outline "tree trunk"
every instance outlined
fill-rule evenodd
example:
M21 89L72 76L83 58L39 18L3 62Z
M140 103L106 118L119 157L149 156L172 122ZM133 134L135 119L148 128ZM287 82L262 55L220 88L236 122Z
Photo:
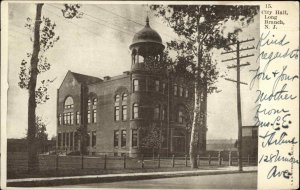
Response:
M40 30L41 18L42 8L43 4L37 4L36 11L36 15L34 27L34 34L33 51L30 63L31 67L30 79L28 85L29 96L28 103L28 172L31 173L35 172L39 170L38 163L37 143L36 142L36 127L35 123L36 113L36 105L35 94L37 79L38 71L37 67L39 59L40 45Z
M194 110L192 127L191 132L190 148L189 151L190 156L191 168L198 168L197 161L197 149L196 151L197 145L197 141L200 140L196 137L198 136L196 132L199 132L199 129L197 129L200 115L200 96L201 94L199 93L200 71L200 63L202 59L202 47L200 43L200 39L198 37L198 49L197 47L198 59L196 65L194 88ZM199 23L200 17L197 18L197 23L198 35L199 37Z

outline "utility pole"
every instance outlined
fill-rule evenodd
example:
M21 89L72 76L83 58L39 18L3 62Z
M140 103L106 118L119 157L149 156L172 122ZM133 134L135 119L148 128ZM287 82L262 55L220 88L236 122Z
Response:
M223 54L236 53L236 58L227 59L221 61L224 62L236 60L238 64L230 66L226 67L229 69L236 68L237 70L237 79L235 80L227 78L224 79L226 80L237 83L237 105L238 125L238 161L239 171L243 171L242 156L242 122L241 105L241 101L240 84L244 84L247 85L247 83L243 82L240 81L240 67L250 65L248 62L244 64L240 64L240 60L244 58L251 57L255 55L253 54L242 56L241 56L239 52L249 50L256 48L253 46L251 47L241 48L240 45L247 42L254 41L254 39L249 39L242 41L238 41L234 43L227 45L236 45L236 50L229 51L220 53Z

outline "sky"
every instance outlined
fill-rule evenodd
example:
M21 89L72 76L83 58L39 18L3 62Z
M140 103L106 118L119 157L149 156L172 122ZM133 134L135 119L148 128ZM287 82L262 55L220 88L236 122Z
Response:
M63 4L46 4L43 6L42 15L49 18L57 24L55 31L61 38L46 54L49 62L51 63L51 69L39 76L39 80L46 79L56 79L49 87L50 100L43 104L37 106L37 115L41 116L47 125L47 131L50 138L56 134L56 94L58 89L68 70L97 77L111 76L120 75L124 71L130 70L131 59L129 47L132 41L134 34L143 28L147 14L148 13L150 20L150 26L158 32L161 36L164 44L172 39L176 39L177 36L170 27L159 18L152 13L146 5L90 4L83 4L81 10L84 14L82 18L69 20L62 17L61 9ZM8 23L8 84L9 82L7 109L7 138L21 138L25 137L27 125L27 111L28 91L21 89L18 85L18 76L20 64L22 59L26 58L26 53L32 52L32 43L29 38L33 35L24 27L27 17L34 18L35 14L35 4L29 3L10 3L8 11L9 12ZM221 91L220 93L210 94L208 97L208 128L207 139L237 139L236 84L220 78L216 84ZM245 85L241 85L242 107L242 117L243 125L253 125L254 123L256 89L258 88L257 84L251 89ZM244 47L255 45L259 37L259 18L257 15L254 22L246 28L239 35L240 40L255 38L254 42L248 43ZM221 74L227 72L230 78L236 78L236 69L227 70L226 66L234 64L234 62L221 62L221 60L234 57L236 55L219 55L223 50L214 50L214 54L213 58L218 62L218 68ZM248 54L254 53L255 56L244 60L251 63L252 65L241 69L241 80L245 82L250 83L253 73L248 70L256 68L260 64L255 61L259 50L253 50L248 52ZM229 31L238 26L236 23L229 23L225 30Z

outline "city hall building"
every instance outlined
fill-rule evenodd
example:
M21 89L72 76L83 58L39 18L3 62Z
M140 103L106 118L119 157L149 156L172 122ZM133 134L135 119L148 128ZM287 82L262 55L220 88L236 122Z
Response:
M102 79L69 71L66 75L62 83L57 92L57 149L69 152L79 151L81 145L79 132L83 127L86 131L86 144L88 153L93 155L102 154L137 156L148 153L154 148L150 146L155 142L143 142L148 140L153 141L157 140L159 144L155 149L156 153L160 153L161 155L182 154L188 153L190 137L191 117L191 106L194 102L193 91L193 83L183 77L172 75L160 67L163 63L163 54L164 46L162 43L162 39L158 33L150 27L148 18L147 18L145 27L134 35L132 43L129 47L131 51L132 62L130 71L125 71L122 75L111 77L107 76ZM197 132L197 144L199 150L205 150L206 142L206 127L202 127ZM153 134L153 128L159 131L159 139L157 139L157 133Z

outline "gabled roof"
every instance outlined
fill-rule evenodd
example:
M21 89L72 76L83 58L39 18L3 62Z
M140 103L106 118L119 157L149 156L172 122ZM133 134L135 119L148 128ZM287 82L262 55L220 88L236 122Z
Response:
M79 73L71 72L75 79L80 83L92 84L95 83L103 81L102 79L95 77L87 75L84 75Z

